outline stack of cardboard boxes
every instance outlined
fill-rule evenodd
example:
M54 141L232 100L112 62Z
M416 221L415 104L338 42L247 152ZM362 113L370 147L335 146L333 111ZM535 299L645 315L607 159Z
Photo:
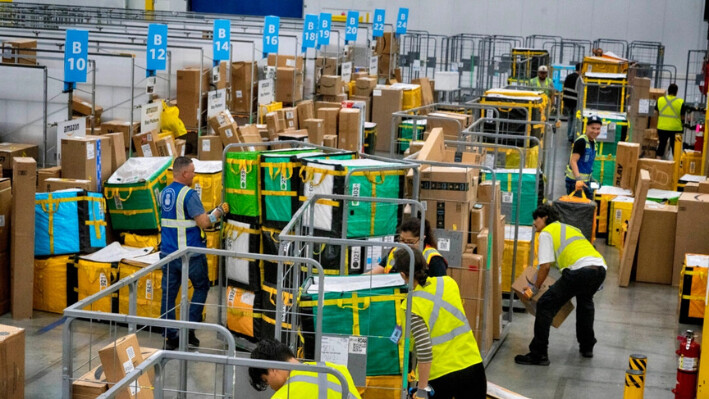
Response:
M304 60L302 56L297 57L284 55L269 54L268 61L268 65L272 67L276 67L276 80L275 101L287 104L293 104L301 100L303 95L303 85L304 77L303 72L304 64Z
M231 91L230 95L231 101L231 110L237 114L247 114L257 109L256 101L258 97L258 88L257 84L258 72L258 65L254 62L233 62L231 68Z
M3 54L2 61L4 63L13 63L27 65L37 65L36 56L37 40L31 39L13 39L13 40L2 41L2 48L0 52Z
M398 40L394 32L385 32L381 37L377 38L375 50L375 53L378 57L378 73L379 77L388 80L396 75L397 63L397 58L399 50L399 45Z
M218 69L216 76L212 76L213 72L211 67L188 67L177 70L177 107L180 109L179 116L187 129L195 129L203 125L207 112L207 95L208 91L225 89L227 87L226 70L226 62L221 62Z

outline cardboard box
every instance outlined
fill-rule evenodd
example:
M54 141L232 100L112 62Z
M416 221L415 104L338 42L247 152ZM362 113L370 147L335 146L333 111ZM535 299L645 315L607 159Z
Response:
M291 130L283 132L278 134L279 141L295 141L308 142L309 135L307 130Z
M156 142L157 152L158 156L163 157L170 157L175 158L179 155L175 145L175 141L173 136L167 136L160 139Z
M334 57L317 57L315 64L316 68L320 70L321 75L337 75L338 71L338 59Z
M36 56L37 41L33 39L14 39L12 40L3 41L2 46L2 50L1 52L3 56L2 61L4 63L12 63L28 65L37 65ZM13 56L19 56L16 58Z
M133 142L135 150L135 154L140 157L150 157L157 156L157 144L156 146L157 133L153 132L147 132L145 133L140 133L133 136Z
M111 171L114 172L121 166L126 162L126 153L124 139L124 134L119 132L113 133L104 134L102 135L110 138L111 142L112 150L111 167Z
M340 149L351 151L360 151L360 139L362 135L362 127L361 110L354 108L342 108L339 113L338 145Z
M223 148L233 143L238 143L240 142L238 130L238 127L236 123L231 123L233 124L228 124L221 127L216 131L222 142Z
M700 182L699 181L697 193L709 194L709 179L708 181Z
M637 166L640 154L640 145L636 143L623 142L619 142L617 147L616 162L616 168L614 180L614 186L632 190L635 188L635 180L637 176Z
M428 114L427 124L427 128L429 131L434 128L442 128L445 136L445 140L458 140L460 136L460 132L469 126L471 119L469 115L459 114L451 112L433 112Z
M339 93L341 94L333 95L322 95L321 98L323 101L336 103L340 103L348 100L348 95L344 93Z
M376 123L378 128L377 135L376 151L380 151L389 152L391 145L392 113L401 111L402 107L403 93L402 89L380 88L375 88L372 93L372 122Z
M131 142L132 142L131 135L131 126L132 126L132 134L134 135L140 133L140 122L135 122L131 125L131 123L127 121L119 120L113 120L101 123L101 133L105 135L109 133L123 133L123 140L126 150L128 149Z
M99 175L99 164L102 168L104 162L103 153L99 156L97 145L97 141L90 137L75 137L77 138L62 139L62 155L64 159L71 160L70 162L64 162L62 168L62 176L66 178L73 179L87 180L91 181L91 189L88 191L98 191L102 180L103 170L101 170L101 175ZM106 142L111 141L106 137ZM108 161L110 166L110 157Z
M209 160L216 161L221 161L222 157L223 147L221 139L219 136L208 136L199 136L198 151L198 159L205 161Z
M297 73L295 69L291 67L278 67L276 73L276 82L275 101L291 104L301 100L303 97L303 77L302 73Z
M303 123L308 119L315 119L315 111L314 104L312 100L304 100L306 101L299 102L296 106L299 127Z
M303 125L308 132L308 142L318 145L322 145L324 136L325 128L325 121L322 119L307 119L303 121Z
M685 254L689 253L702 254L709 254L709 241L706 234L699 233L709 225L709 194L695 193L682 193L678 201L678 209L675 239L674 263L673 267L672 282L673 286L678 286L680 279L680 274ZM666 235L667 239L672 236Z
M112 383L118 382L143 361L143 356L137 338L135 334L131 334L121 338L99 350L99 356L110 387ZM131 387L124 390L116 397L120 399L149 399L153 398L152 390L146 387L152 386L152 381L147 373L137 378L137 386L132 385Z
M187 145L187 141L183 139L176 139L175 141L175 145L177 152L180 156L185 156L186 152Z
M285 67L294 68L301 73L303 72L304 60L302 56L295 57L289 55L273 54L269 54L267 62L269 66L276 66L279 68Z
M675 161L669 161L645 158L638 159L638 162L636 180L640 170L643 169L647 170L650 174L651 181L650 188L674 191L675 187L674 174L674 169Z
M648 202L646 203L639 237L636 270L636 281L643 282L666 284L671 284L674 258L674 240L669 238L675 236L678 210L676 206Z
M317 118L324 120L324 134L338 134L338 124L339 118L340 108L321 108L317 110Z
M327 147L333 148L337 148L338 144L338 136L336 135L324 135L323 138L323 145Z
M263 143L263 140L261 134L257 125L247 125L239 127L239 132L240 138L243 143L248 143L259 144ZM248 151L265 151L267 148L264 146L260 146L251 146L247 147Z
M37 173L37 192L44 192L45 180L49 178L61 178L61 167L59 166L54 167L39 169ZM0 246L0 251L4 250Z
M531 266L526 268L520 276L512 283L512 288L518 296L525 307L530 314L536 315L536 304L541 297L556 280L550 276L548 276L536 294L531 299L527 299L526 291L533 288L537 277L537 269ZM563 305L554 318L552 322L553 327L558 328L573 310L574 306L570 301Z
M493 191L492 182L488 180L489 181L482 182L478 185L477 194L477 202L483 205L482 212L482 222L484 227L489 228L490 220L490 209L494 210L493 220L497 220L501 214L501 192L500 183L498 180ZM494 196L494 204L493 201L493 194Z
M208 118L208 126L212 129L215 134L218 134L219 129L230 127L236 123L230 111L228 110L224 110Z
M0 164L2 165L2 169L7 170L13 169L13 158L18 157L30 157L36 160L38 159L39 150L37 145L30 144L10 143L4 142L0 144Z
M426 219L432 229L445 229L451 231L461 231L466 233L470 231L469 227L471 202L463 202L439 200L430 199L426 201Z
M100 119L103 109L101 106L94 104L93 107L91 102L74 95L72 98L72 113L84 116L89 116L93 115L95 118ZM90 123L87 123L87 126L90 126ZM92 107L94 112L92 114Z
M478 233L484 229L486 224L490 224L484 220L484 204L476 202L471 206L470 213L470 230L472 234Z
M343 103L339 102L315 101L314 105L315 113L316 117L321 118L318 115L319 110L323 108L335 108L339 109L342 108L342 104Z
M188 129L197 127L201 125L207 108L206 94L210 89L211 67L206 67L202 70L198 67L188 67L183 69L178 69L176 77L177 81L176 85L177 91L177 105L180 111L180 118Z
M108 390L108 383L104 372L102 366L98 366L96 367L72 382L72 399L94 399Z
M108 136L92 136L87 138L87 139L95 142L96 147L97 165L97 169L99 168L98 162L100 162L100 173L97 172L97 178L99 175L102 183L108 180L113 173L112 164L113 166L113 141Z
M10 254L8 250L4 252L0 252L0 314L4 314L10 312L11 308L11 281ZM9 230L9 220L8 218L7 227ZM7 237L9 237L8 233Z
M92 180L81 179L59 178L49 178L44 181L42 188L40 186L40 192L50 192L67 189L80 189L90 191L94 189L95 185Z
M277 134L286 130L276 112L272 112L267 114L266 115L266 124L269 136L269 141L277 141Z
M252 109L256 111L257 86L256 81L258 78L258 67L256 63L252 62L233 62L231 68L231 108L234 112L241 113L249 113Z
M391 32L384 32L384 35L376 39L375 53L380 54L397 54L399 47L397 38L395 34Z
M351 95L350 100L355 101L360 101L365 103L364 110L365 121L367 122L371 122L371 97L369 96L363 97L365 96L352 96Z
M10 235L10 225L12 210L12 190L11 183L9 178L0 178L0 252L4 253L9 249ZM7 266L8 262L5 262L5 266Z
M2 390L2 397L9 399L20 399L24 398L25 377L25 333L24 329L12 326L0 325L0 387Z
M421 77L423 78L414 79L410 82L413 84L417 84L421 86L422 107L423 106L429 105L434 103L434 95L433 86L430 80L425 77Z
M467 202L473 201L475 197L475 174L477 171L467 168L432 166L421 171L421 184L420 199L426 199L445 200Z
M33 158L23 157L14 158L12 193L11 247L11 295L12 317L16 320L32 318L33 297L32 299L34 268L28 266L33 265L34 259L35 206L36 176L37 165Z
M292 129L298 130L300 128L298 122L298 118L296 108L284 108L278 112L282 112L285 122L285 130Z
M359 96L363 96L367 97L371 96L373 91L377 84L377 78L371 77L365 77L361 78L357 78L354 89L354 95Z
M698 193L699 191L699 183L695 182L687 182L684 187L683 192L689 192Z
M323 75L320 79L318 86L318 94L325 95L335 96L342 93L342 81L340 76L336 75Z

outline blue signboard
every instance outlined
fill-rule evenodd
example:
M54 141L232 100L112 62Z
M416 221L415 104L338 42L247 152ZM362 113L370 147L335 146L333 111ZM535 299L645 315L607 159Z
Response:
M153 71L166 70L167 50L168 29L167 25L161 24L150 24L148 28L147 55L147 63L146 70Z
M385 9L376 9L374 13L373 26L373 37L382 37L384 32L385 16Z
M408 8L400 8L398 13L396 25L395 30L396 34L406 34L407 30L409 10Z
M279 30L280 18L276 16L267 16L265 18L263 34L263 54L278 53L279 36Z
M88 50L88 31L80 30L70 29L66 31L64 63L64 81L68 83L86 82L87 78Z
M218 61L226 60L225 61L230 60L230 20L219 19L214 21L213 42L213 60Z
M330 45L331 24L332 16L330 13L320 13L319 24L318 44L318 49L322 45Z
M303 52L308 48L314 48L316 45L318 34L318 28L319 22L318 15L314 15L308 14L305 18L303 30L302 44L302 48Z
M353 42L357 40L358 27L359 21L359 11L348 11L346 25L345 40L348 41L353 41Z

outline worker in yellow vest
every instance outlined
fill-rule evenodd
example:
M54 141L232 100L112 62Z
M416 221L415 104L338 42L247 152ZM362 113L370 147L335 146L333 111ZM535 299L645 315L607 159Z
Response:
M428 221L424 220L424 247L423 254L428 266L428 275L432 277L445 276L447 268L447 262L441 253L437 250L436 241ZM399 228L398 242L404 243L414 247L418 247L420 240L421 219L415 218L407 218ZM394 261L394 255L396 248L392 248L386 256L382 258L381 263L372 268L371 274L383 274L392 272Z
M689 109L681 98L677 97L678 87L674 82L668 86L667 95L659 98L656 104L655 109L658 113L657 129L659 140L656 156L659 160L664 156L668 141L672 152L674 151L675 134L682 134L684 129L683 120L685 113Z
M269 369L250 367L248 370L251 386L258 391L265 391L267 387L271 387L275 392L271 399L342 399L342 392L340 382L334 375L295 370ZM256 359L300 363L287 345L273 339L266 339L259 342L251 355L251 359ZM303 364L313 364L324 365L335 369L343 375L348 382L349 399L362 399L348 370L345 366L327 362L322 363L306 362Z
M551 98L555 90L553 81L548 75L549 71L547 65L542 65L538 67L537 76L531 79L529 85L535 89L543 91L545 94Z
M552 320L561 307L573 297L576 297L576 333L581 355L586 358L593 358L593 349L596 341L593 328L594 318L594 307L593 296L600 288L605 278L607 266L605 260L577 228L559 222L558 213L549 205L543 204L533 212L534 226L539 235L538 261L539 267L534 289L534 295L545 281L553 263L561 272L561 277L542 295L537 304L534 328L534 337L529 345L530 353L515 356L515 363L526 365L549 365L548 351L549 335Z
M474 335L466 317L457 283L450 276L429 277L426 270L426 263L422 253L417 249L412 249L414 257L414 290L411 296L412 303L411 330L417 361L418 384L409 393L415 398L432 398L439 399L464 398L486 398L487 384L484 366ZM411 256L408 251L400 249L395 252L394 271L400 272L405 281L409 280ZM407 302L403 301L402 309L407 309Z

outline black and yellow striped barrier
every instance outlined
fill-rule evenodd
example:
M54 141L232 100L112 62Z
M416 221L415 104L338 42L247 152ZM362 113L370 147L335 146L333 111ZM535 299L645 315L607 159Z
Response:
M625 381L625 387L623 399L642 399L644 395L644 385L645 379L644 372L639 370L626 370Z
M640 354L631 354L629 357L629 367L627 367L631 370L637 370L642 371L643 375L645 375L647 367L647 356Z

